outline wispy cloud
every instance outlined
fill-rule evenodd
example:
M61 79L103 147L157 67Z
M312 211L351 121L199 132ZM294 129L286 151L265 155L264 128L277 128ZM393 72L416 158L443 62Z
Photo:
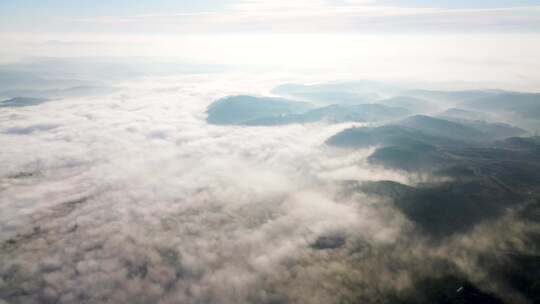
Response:
M319 0L287 1L273 1L245 0L236 3L227 9L216 12L178 13L150 15L137 15L125 17L108 16L70 20L73 22L99 26L120 26L120 30L130 31L128 27L122 29L122 25L144 30L166 32L246 32L259 31L282 32L359 32L382 31L396 32L407 31L420 31L418 32L445 30L456 31L536 31L540 30L540 6L526 7L466 9L447 9L428 7L413 7L383 6L371 1L349 1L331 2Z

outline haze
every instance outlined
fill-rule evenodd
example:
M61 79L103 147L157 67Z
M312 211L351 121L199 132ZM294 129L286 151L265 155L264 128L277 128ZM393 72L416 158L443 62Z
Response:
M540 1L485 0L481 1L321 0L112 1L22 0L0 2L0 271L0 304L34 303L537 303L540 298L540 137Z

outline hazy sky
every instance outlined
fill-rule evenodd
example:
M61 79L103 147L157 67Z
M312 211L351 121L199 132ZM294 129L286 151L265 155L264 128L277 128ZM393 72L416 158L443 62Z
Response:
M392 32L411 31L427 32L440 30L449 31L538 31L540 27L540 1L529 0L519 1L461 1L345 0L306 0L292 1L284 0L264 1L260 0L176 1L169 0L147 1L129 1L125 0L111 1L78 1L56 0L49 1L21 0L21 1L0 1L0 28L3 33L27 32L44 33L90 32L94 33L113 32L127 33L222 32L249 32L258 31L281 32L371 32L388 31Z
M115 1L20 0L16 1L0 1L0 38L7 47L0 48L0 63L31 57L83 57L87 56L166 57L193 64L209 64L260 67L283 71L295 70L344 72L363 77L398 77L410 79L465 81L511 82L535 89L540 77L540 1L528 0L520 1L486 0L482 1L324 0L286 0L264 1L260 0L138 1L119 0Z

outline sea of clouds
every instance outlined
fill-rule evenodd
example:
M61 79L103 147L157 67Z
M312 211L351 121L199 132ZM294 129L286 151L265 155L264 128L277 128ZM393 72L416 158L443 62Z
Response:
M375 303L389 296L414 292L414 281L435 272L465 273L470 280L489 290L501 291L505 288L489 278L477 258L484 252L509 248L526 251L522 237L528 227L515 222L511 211L500 220L479 225L472 232L435 244L425 239L408 220L387 201L360 193L343 195L343 181L391 180L414 185L420 177L372 166L366 160L372 150L341 150L325 146L324 140L352 124L314 124L265 127L213 126L205 122L205 108L216 99L238 93L265 94L283 78L257 75L215 73L151 78L122 82L117 93L105 96L60 99L34 106L0 110L0 303L332 303L362 300L367 303ZM330 250L315 250L312 245L321 236L346 238L345 246ZM510 291L504 295L519 301Z

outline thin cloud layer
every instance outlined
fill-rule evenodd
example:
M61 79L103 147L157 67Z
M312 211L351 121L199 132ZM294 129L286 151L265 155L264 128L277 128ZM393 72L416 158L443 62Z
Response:
M49 7L29 7L27 14L33 14L35 18L32 22L15 17L22 13L17 10L1 19L2 33L55 33L60 34L79 33L111 33L136 35L140 33L169 34L198 34L271 32L272 33L387 33L415 33L438 32L469 33L473 31L481 33L518 32L536 32L540 31L539 6L528 1L527 5L506 5L478 6L462 4L450 8L436 1L428 5L420 3L410 5L394 4L383 1L325 1L321 0L281 1L242 0L215 4L202 3L197 9L186 9L177 4L170 7L157 1L141 14L137 9L126 9L118 11L118 7L105 5L100 9L89 7L87 12L73 11L67 16L63 13L50 10L60 4L54 4ZM7 5L6 12L10 12L13 8Z

